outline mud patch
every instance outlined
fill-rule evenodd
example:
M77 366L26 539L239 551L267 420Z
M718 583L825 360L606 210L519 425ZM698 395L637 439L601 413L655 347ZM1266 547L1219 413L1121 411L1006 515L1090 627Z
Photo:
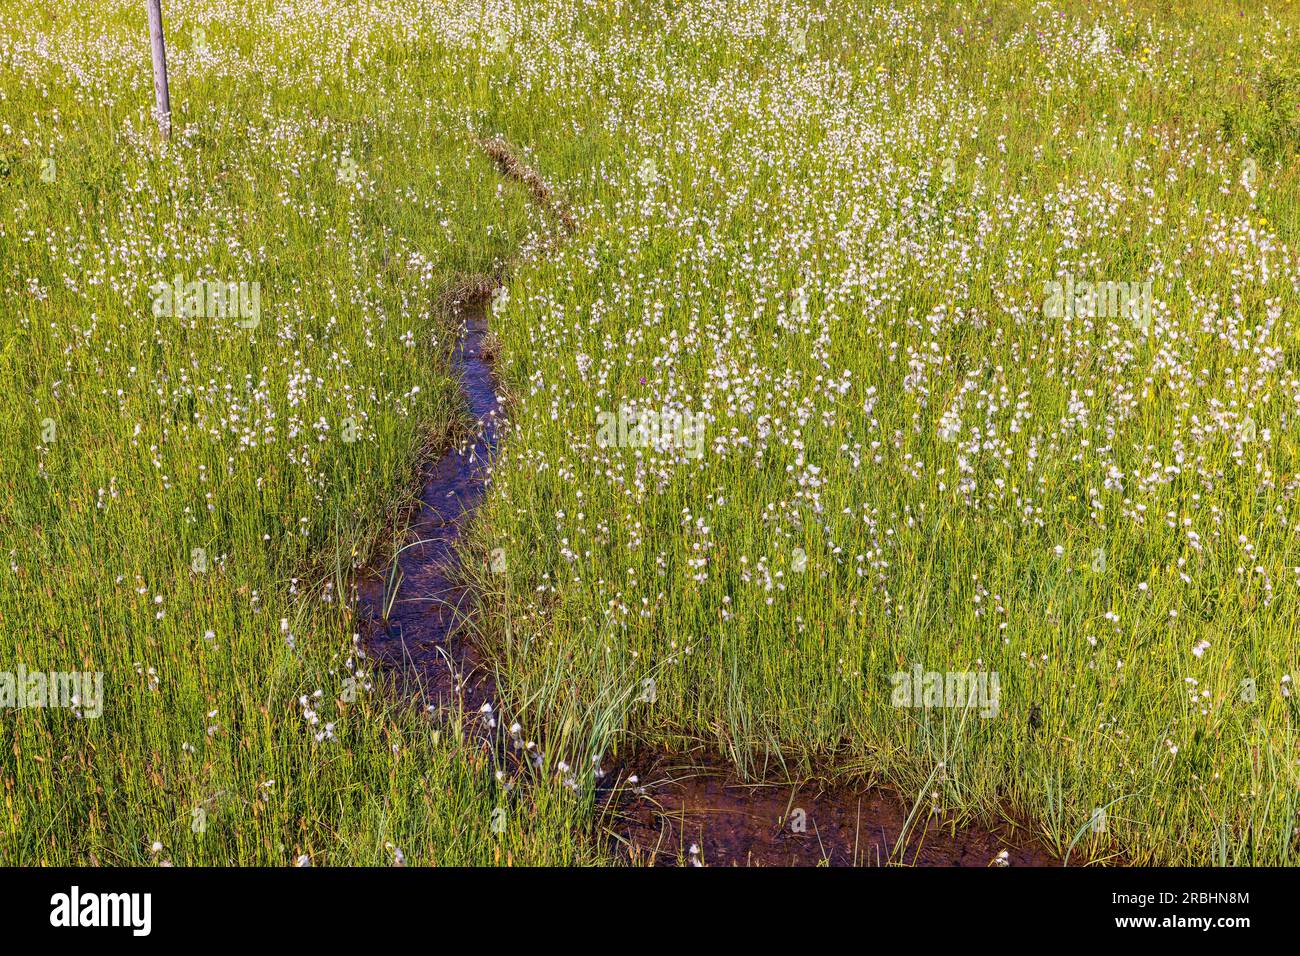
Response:
M625 776L608 806L608 826L617 845L632 863L643 865L751 866L871 866L894 865L965 867L1009 866L1058 866L1062 863L1042 849L1026 831L1003 827L989 831L968 826L954 827L926 806L915 809L887 789L875 788L859 791L831 788L817 782L754 785L742 781L725 767L665 761L632 784Z
M503 137L496 136L491 138L481 138L477 141L479 146L497 165L503 175L525 186L538 206L554 215L561 223L566 233L571 234L577 229L577 222L572 213L556 199L554 190L534 169L519 159L517 153Z

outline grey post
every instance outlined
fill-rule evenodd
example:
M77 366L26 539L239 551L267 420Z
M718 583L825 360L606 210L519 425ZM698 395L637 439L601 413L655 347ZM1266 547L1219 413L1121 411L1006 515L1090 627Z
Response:
M151 44L155 99L155 114L164 138L170 138L170 103L163 27L160 0L146 0Z

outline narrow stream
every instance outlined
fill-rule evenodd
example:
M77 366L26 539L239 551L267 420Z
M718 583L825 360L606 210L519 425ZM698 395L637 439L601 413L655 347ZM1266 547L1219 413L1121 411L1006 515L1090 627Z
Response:
M455 541L484 496L492 454L496 451L500 404L483 350L488 328L485 303L475 303L462 311L464 328L452 357L452 367L476 424L471 435L423 469L418 513L414 516L397 562L398 574L394 579L392 564L374 569L361 582L360 595L372 624L368 650L407 681L408 696L419 695L431 707L452 708L460 695L469 713L492 699L493 684L465 635L474 599L462 583Z
M1051 865L1057 862L1024 835L972 827L946 828L927 812L912 822L908 807L889 792L873 789L858 792L786 785L760 786L740 781L728 767L717 764L684 768L660 756L640 785L623 784L614 798L613 832L629 857L639 863L696 863L700 865L876 865L893 862L940 866ZM423 469L420 502L396 564L400 573L395 579L390 565L371 570L360 582L360 596L372 625L368 642L370 652L405 681L404 695L435 710L462 707L468 716L495 697L494 681L467 637L473 596L462 582L455 541L485 495L501 410L491 371L483 352L488 330L487 310L481 302L463 310L464 328L451 360L475 424L472 434Z

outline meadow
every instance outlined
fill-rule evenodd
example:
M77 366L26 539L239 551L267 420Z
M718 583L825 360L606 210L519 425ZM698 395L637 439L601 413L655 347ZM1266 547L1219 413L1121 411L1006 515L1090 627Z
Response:
M0 487L0 669L103 672L103 708L16 708L0 713L0 862L140 864L590 864L618 862L595 798L598 773L656 753L692 753L752 779L819 777L850 788L884 785L949 820L1021 820L1052 852L1123 863L1294 864L1300 845L1300 741L1297 737L1300 351L1300 6L1194 2L1031 3L509 0L165 1L174 115L169 142L156 132L142 4L97 0L74 8L0 0ZM473 735L423 712L366 656L352 574L391 555L423 461L469 427L449 362L457 330L445 293L483 276L503 278L489 315L508 420L486 498L462 547L477 603L473 642L496 672L501 722L540 744L535 766L508 769ZM990 706L909 705L897 685L913 671L968 675ZM502 171L482 143L499 135L553 188L550 208ZM243 311L210 307L212 283L244 283Z

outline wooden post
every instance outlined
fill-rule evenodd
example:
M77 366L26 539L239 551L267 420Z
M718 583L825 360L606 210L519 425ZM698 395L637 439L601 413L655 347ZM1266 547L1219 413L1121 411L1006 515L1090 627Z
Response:
M164 138L170 138L170 103L164 37L160 0L146 0L151 44L155 99L155 114Z

